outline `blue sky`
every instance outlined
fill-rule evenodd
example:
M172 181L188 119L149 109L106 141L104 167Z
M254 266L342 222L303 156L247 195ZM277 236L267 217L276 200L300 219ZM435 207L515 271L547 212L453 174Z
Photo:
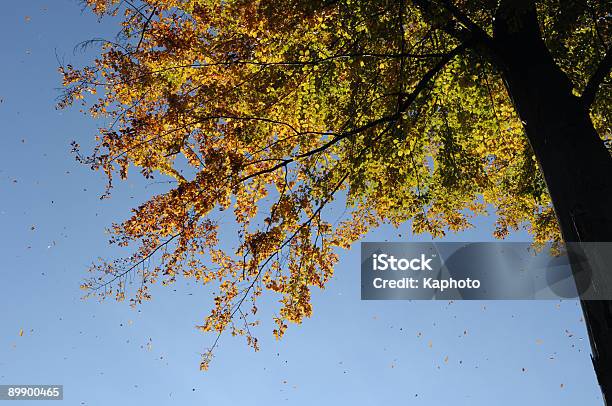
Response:
M83 301L78 288L91 261L110 254L104 228L127 216L131 208L161 189L135 176L117 187L111 200L98 200L105 187L103 176L75 163L69 144L71 140L90 146L96 124L75 109L60 112L53 107L59 92L58 60L79 65L93 54L72 53L77 42L97 37L111 37L117 30L112 21L100 22L76 0L25 0L5 3L0 18L1 48L0 86L0 226L3 232L0 268L0 384L64 384L64 405L191 404L214 405L305 405L322 404L381 405L386 404L449 405L602 405L590 359L588 340L577 301L520 301L456 302L360 301L359 246L342 253L334 278L326 290L314 294L315 315L300 326L291 326L282 342L274 341L269 320L274 309L266 308L259 334L262 350L255 354L242 340L224 336L208 373L198 371L199 355L215 338L195 330L210 309L211 295L207 288L184 282L165 288L153 289L154 300L133 311L126 303ZM481 217L473 230L446 238L455 241L490 241L493 220ZM397 241L428 240L427 236L413 237L405 226L399 230L385 227L370 234L366 241ZM512 240L527 240L526 234L512 235Z

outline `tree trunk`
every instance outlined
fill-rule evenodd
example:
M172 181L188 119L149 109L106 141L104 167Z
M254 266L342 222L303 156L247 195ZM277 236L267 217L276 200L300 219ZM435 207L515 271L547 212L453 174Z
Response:
M542 38L539 28L534 2L527 0L502 0L497 13L494 28L494 44L499 51L500 67L510 96L521 119L549 191L564 240L568 242L612 242L612 159L593 126L588 111L581 99L572 94L572 83L554 61ZM612 301L594 300L581 300L592 350L592 361L606 404L612 405ZM612 291L609 272L594 272L591 283L606 292ZM578 290L585 288L581 284L588 283L577 279Z

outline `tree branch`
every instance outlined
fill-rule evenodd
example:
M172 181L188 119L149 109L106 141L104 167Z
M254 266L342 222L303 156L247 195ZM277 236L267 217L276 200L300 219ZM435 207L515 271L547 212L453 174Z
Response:
M361 126L345 132L337 134L331 140L316 148L303 153L298 154L285 158L278 158L281 162L269 168L263 169L240 178L236 183L236 185L254 177L264 174L273 172L303 158L305 158L326 150L342 140L370 129L382 124L398 120L403 112L413 103L424 89L428 86L430 82L446 65L451 60L467 48L468 44L467 42L456 47L448 53L433 67L422 77L411 92L406 94L400 94L401 101L398 108L397 112L391 115L384 116Z
M588 109L594 101L595 97L600 85L610 72L612 68L612 48L609 48L604 57L600 62L595 71L589 79L585 88L581 96L581 99L585 107Z
M94 285L90 286L92 291L97 291L109 285L120 278L126 275L141 265L150 258L158 251L162 248L168 246L170 242L171 242L181 234L181 232L173 235L165 241L156 246L152 251L144 256L139 261L135 263L125 270L115 275L110 279L102 283L97 283L94 287Z
M450 12L453 16L456 19L469 30L473 37L479 42L489 47L493 47L493 39L479 26L475 23L464 13L460 10L449 0L442 0L441 2L444 8Z
M154 7L150 14L147 18L143 26L142 30L135 52L138 52L143 40L148 26L151 20L155 14L158 8Z
M413 0L414 4L421 9L426 18L428 13L430 17L434 16L440 10L434 10L433 7L438 7L444 10L452 20L442 26L437 27L462 43L469 42L470 46L489 58L494 63L501 66L501 60L498 55L499 53L494 40L486 31L473 21L468 16L455 6L451 0Z

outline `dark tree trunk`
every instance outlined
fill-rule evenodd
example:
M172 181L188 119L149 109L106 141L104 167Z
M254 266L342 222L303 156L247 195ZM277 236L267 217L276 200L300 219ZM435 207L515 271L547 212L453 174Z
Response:
M499 64L510 96L524 125L525 130L547 185L559 223L564 240L568 242L599 242L612 241L612 159L595 130L589 116L588 109L579 97L572 94L572 84L554 61L542 39L533 2L526 0L503 0L496 15L494 34L495 47L498 51ZM612 406L612 301L590 301L581 301L592 349L592 357L595 370L606 403ZM609 292L612 286L610 272L593 272L592 283ZM583 281L577 280L578 288L583 289L580 285Z

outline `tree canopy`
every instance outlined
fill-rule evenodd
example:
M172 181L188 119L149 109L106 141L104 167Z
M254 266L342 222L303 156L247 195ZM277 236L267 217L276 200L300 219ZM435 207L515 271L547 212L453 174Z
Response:
M125 299L127 275L140 274L143 285L130 297L134 304L150 298L148 287L158 281L170 283L180 276L220 286L214 307L200 328L220 334L225 331L246 336L249 345L258 348L250 327L256 324L257 298L267 290L279 294L280 304L274 334L281 338L289 322L298 323L312 314L311 289L324 287L332 276L338 248L347 248L377 225L411 223L413 232L439 236L471 227L472 217L491 212L496 216L495 237L502 238L515 229L526 228L537 243L560 239L559 226L542 176L495 59L475 38L491 38L498 1L268 0L150 0L144 1L86 0L96 14L115 16L123 26L116 39L101 41L101 51L91 66L76 69L69 65L60 68L66 88L60 107L82 102L91 116L103 119L94 151L84 157L75 146L79 159L108 175L108 194L115 176L125 179L135 169L148 178L160 173L176 181L172 188L135 209L130 218L112 226L112 242L125 247L137 242L137 248L125 258L99 263L91 269L97 274L82 286L92 293ZM604 83L598 87L589 84L611 43L612 2L547 0L536 3L541 34L556 63L571 80L576 94L588 98L592 123L609 148L611 136L610 85L608 71L602 71ZM240 242L232 251L220 249L215 211L232 209ZM335 198L347 207L343 216L332 216L327 208ZM204 357L200 368L207 369L213 347Z

